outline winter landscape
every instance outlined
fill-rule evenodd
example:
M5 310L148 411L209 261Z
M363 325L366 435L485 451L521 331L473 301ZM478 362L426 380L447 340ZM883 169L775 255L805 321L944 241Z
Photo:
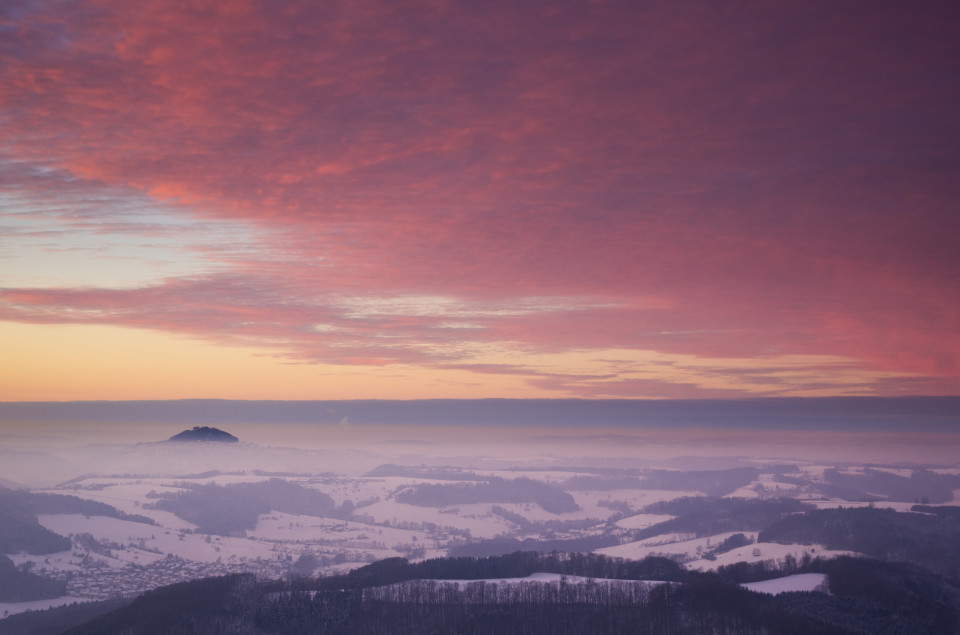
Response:
M0 0L0 635L737 634L960 634L960 2L941 1L489 0Z
M950 453L957 447L955 436L942 430L957 406L956 399L860 400L858 416L879 405L891 419L914 418L913 440L931 434L928 461L883 459L896 437L871 445L891 423L863 426L849 412L849 399L819 400L817 418L827 440L841 428L862 439L858 453L868 461L838 460L835 444L814 439L791 456L796 433L753 432L751 443L735 432L726 446L716 438L690 439L723 428L717 420L686 430L679 441L653 426L608 425L616 442L584 440L580 427L557 426L549 442L527 424L486 445L452 419L463 442L429 441L432 426L394 426L408 437L388 444L363 442L373 429L380 440L387 425L368 423L370 403L259 403L283 420L292 410L340 408L329 423L236 423L230 426L198 425L178 431L171 422L138 425L139 430L169 437L135 443L90 443L53 419L60 404L11 404L3 407L4 417L35 418L33 432L9 436L0 502L4 559L1 632L48 632L71 625L61 613L86 605L84 619L118 609L145 592L195 580L250 573L255 584L321 585L386 562L437 568L436 562L452 563L439 576L363 586L362 602L397 604L439 593L458 606L469 605L478 580L489 586L485 602L509 606L532 588L575 589L598 607L612 596L648 608L650 594L694 584L683 575L715 574L709 581L770 597L804 629L813 624L840 632L868 632L880 621L897 618L903 629L956 626L955 582L960 574L960 465ZM938 590L939 613L922 614L923 595L895 608L884 607L876 589L843 589L852 559L894 567L882 574L909 596L918 579ZM238 402L180 402L178 409L226 418ZM156 418L158 402L96 405L97 416L114 419L122 406ZM431 419L437 403L376 403L400 416L418 407L424 419ZM534 558L523 567L486 565L495 573L482 575L465 564L523 557ZM787 597L816 597L847 605L796 608ZM656 575L616 578L624 562L649 567ZM245 440L240 430L268 429L274 446ZM715 405L746 418L756 401ZM593 409L597 418L610 417L610 402L568 404ZM258 613L241 632L273 632ZM641 421L650 410L630 402L617 404ZM734 628L781 628L724 617ZM498 402L502 419L517 417L517 404ZM276 632L312 632L309 626L281 623ZM315 628L349 632L358 624L347 621ZM657 405L676 416L691 404L676 402ZM698 628L688 615L677 619L682 628ZM533 620L534 632L556 627Z

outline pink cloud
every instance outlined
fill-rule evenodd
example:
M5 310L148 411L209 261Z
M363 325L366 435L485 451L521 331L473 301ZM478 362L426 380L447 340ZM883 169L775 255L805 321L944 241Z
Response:
M459 344L507 343L539 351L623 347L708 357L796 354L846 356L866 369L921 375L955 388L960 377L960 236L956 109L959 44L951 30L956 10L945 5L914 10L849 3L648 5L634 2L474 8L446 2L199 4L195 2L97 0L83 3L23 2L0 16L7 35L0 51L0 111L6 124L0 192L37 192L76 208L56 215L107 230L132 227L121 202L137 196L168 204L171 214L251 223L264 233L255 253L205 248L232 273L166 280L137 289L7 289L0 310L8 320L101 322L183 332L220 341L277 342L295 358L327 361L388 360L428 364L469 363L455 352ZM349 296L441 295L475 306L551 297L594 303L569 309L470 318L473 329L449 329L443 315L350 317L336 301ZM575 382L531 376L534 381L580 394ZM604 388L627 396L636 383ZM117 199L97 202L92 194L107 191ZM164 228L144 226L145 238Z

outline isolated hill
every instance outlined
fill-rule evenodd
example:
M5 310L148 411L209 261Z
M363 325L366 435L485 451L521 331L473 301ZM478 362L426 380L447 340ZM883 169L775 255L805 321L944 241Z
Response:
M202 441L209 441L234 443L239 442L239 439L231 434L217 428L205 426L196 426L189 430L185 430L171 437L169 441L185 442Z

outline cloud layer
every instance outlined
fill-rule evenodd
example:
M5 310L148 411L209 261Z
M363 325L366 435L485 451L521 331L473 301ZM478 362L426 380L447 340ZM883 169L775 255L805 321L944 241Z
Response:
M1 193L15 201L16 226L53 232L47 244L9 264L0 296L0 319L40 323L93 323L140 327L271 348L300 361L358 365L398 363L525 375L531 386L590 396L710 396L762 392L760 376L780 395L818 392L956 393L960 385L960 180L960 110L958 10L946 2L906 8L899 3L812 2L803 5L604 2L524 3L378 2L20 1L0 9ZM162 243L165 258L191 263L192 271L160 266L119 288L94 272L85 283L36 285L28 274L47 253L82 231L112 243L154 245L172 230L184 240ZM547 367L548 356L611 350L633 351L631 359L699 360L695 378L598 363L588 373ZM703 378L722 359L742 381L718 389ZM807 359L803 380L771 370L783 359Z

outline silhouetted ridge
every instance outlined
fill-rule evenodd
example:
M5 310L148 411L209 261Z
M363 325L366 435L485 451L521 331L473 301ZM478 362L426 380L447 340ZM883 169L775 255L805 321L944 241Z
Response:
M196 426L191 430L186 430L171 437L169 441L201 441L234 442L239 442L238 438L226 432L216 428L205 426Z
M852 635L866 633L960 633L960 591L949 582L917 566L847 557L798 562L740 564L733 579L719 574L690 571L664 557L630 562L590 553L562 554L515 553L496 557L435 559L414 563L401 558L388 558L342 575L259 582L252 574L239 574L180 583L146 592L128 605L66 631L67 635L189 635L221 633L311 635L446 633L474 634L523 633L530 635L578 635L582 633L627 633L643 635L710 633L733 635L764 633L772 635ZM799 572L826 573L830 592L786 592L775 596L742 589L738 577L770 579ZM499 578L523 578L537 571L592 578L581 583L575 581L498 583ZM0 621L0 634L33 632L30 613L15 622ZM596 583L600 580L661 580L653 585ZM464 585L444 580L473 581Z

